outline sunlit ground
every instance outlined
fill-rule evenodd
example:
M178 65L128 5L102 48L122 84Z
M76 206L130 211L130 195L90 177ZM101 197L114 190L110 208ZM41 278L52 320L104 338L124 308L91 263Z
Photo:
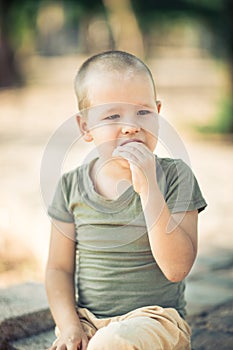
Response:
M50 220L47 215L40 188L40 170L43 153L50 137L61 124L76 112L76 103L73 88L74 75L83 57L71 57L49 58L32 57L26 66L30 77L28 86L24 88L0 91L0 102L1 127L0 136L1 149L0 166L0 191L1 195L0 212L0 287L28 280L43 281L44 271L48 249ZM233 242L231 231L233 224L232 214L233 200L232 164L233 148L231 142L214 137L198 136L191 125L203 125L211 121L218 107L220 95L225 91L227 85L226 71L209 58L182 58L172 59L172 54L156 59L149 60L157 83L158 94L164 105L162 114L177 130L184 141L190 156L192 166L208 204L208 209L200 215L199 229L200 233L199 254L212 256L218 252L228 252ZM76 162L80 163L89 149L83 143L75 152L68 166L73 167Z

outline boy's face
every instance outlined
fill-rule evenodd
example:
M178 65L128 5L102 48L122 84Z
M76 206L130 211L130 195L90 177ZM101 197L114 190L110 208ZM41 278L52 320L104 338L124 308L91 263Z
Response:
M88 94L89 108L85 113L86 117L78 117L78 123L86 141L94 141L100 156L104 157L106 160L112 158L112 154L116 147L121 146L128 142L141 142L153 152L157 143L158 125L157 114L160 109L160 103L156 101L152 82L148 74L135 72L130 74L108 73L95 73L88 80Z

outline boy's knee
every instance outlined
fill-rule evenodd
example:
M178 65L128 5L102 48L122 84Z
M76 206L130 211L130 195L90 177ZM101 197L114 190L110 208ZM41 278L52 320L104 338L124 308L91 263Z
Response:
M124 349L131 350L138 350L138 348L132 342L130 335L127 331L128 331L126 325L123 324L125 323L118 322L120 323L114 322L107 326L102 328L98 330L94 336L91 339L88 346L88 350L110 350L108 349L114 350L118 350L124 346Z

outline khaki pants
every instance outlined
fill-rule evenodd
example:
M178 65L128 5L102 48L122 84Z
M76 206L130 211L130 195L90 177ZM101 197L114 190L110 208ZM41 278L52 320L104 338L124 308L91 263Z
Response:
M77 309L84 330L90 340L88 346L88 350L190 350L191 346L190 337L191 333L190 328L187 323L178 313L174 308L164 308L157 306L141 307L124 315L108 318L96 318L89 310L82 308Z

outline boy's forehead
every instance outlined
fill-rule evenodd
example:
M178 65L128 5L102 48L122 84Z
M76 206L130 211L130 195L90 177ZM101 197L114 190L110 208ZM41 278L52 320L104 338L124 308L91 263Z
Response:
M90 74L87 75L84 84L87 96L87 97L94 93L99 92L102 90L116 89L116 93L118 91L120 86L122 90L126 86L132 89L136 86L136 82L140 82L141 89L142 91L146 88L154 92L154 88L153 83L149 75L146 71L139 71L135 69L129 69L124 71L115 70L107 71L101 71L95 70Z

